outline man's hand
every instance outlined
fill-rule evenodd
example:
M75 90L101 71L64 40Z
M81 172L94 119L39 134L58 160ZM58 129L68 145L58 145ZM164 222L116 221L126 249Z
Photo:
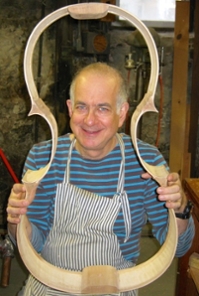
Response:
M14 184L13 189L12 187L11 193L8 200L7 210L7 214L8 228L13 237L15 238L16 234L16 227L17 225L20 221L20 216L27 213L27 208L30 203L29 201L25 199L26 191L25 186L22 184Z
M165 202L165 206L170 209L174 209L174 211L179 212L183 212L184 208L186 205L186 197L183 191L180 179L178 174L176 173L170 173L167 178L167 186L163 187L158 187L157 189L158 199L161 201ZM145 179L151 178L151 176L147 173L145 173L141 176Z
M27 208L29 204L28 200L24 200L26 192L25 187L23 184L14 184L13 189L12 187L11 193L8 200L7 211L7 221L12 224L18 224L20 221L20 215L24 214L27 212Z
M176 212L183 212L185 207L187 203L187 199L185 194L182 188L181 182L178 174L176 173L170 173L167 178L167 186L163 187L158 187L157 189L158 199L163 202L165 202L165 206L169 209L173 209ZM182 234L186 229L188 224L188 220L184 220L182 219L176 218L178 227L178 235ZM147 179L151 178L150 174L146 173L144 173L143 175L142 173L142 178Z
M167 187L160 187L157 189L158 197L160 201L165 201L165 204L167 208L172 208L177 212L183 212L184 209L186 205L187 201L185 194L182 188L181 182L178 174L176 173L170 173L167 178Z

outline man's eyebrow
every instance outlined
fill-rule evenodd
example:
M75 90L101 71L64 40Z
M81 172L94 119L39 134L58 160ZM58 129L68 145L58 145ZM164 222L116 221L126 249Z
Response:
M81 101L77 101L76 100L75 105L79 104L83 105L87 105L83 102Z
M108 103L99 103L101 104L96 105L100 107L103 106L111 107L112 106Z
M110 107L112 106L108 103L101 103L96 105L96 106L101 107L103 106ZM80 101L76 101L75 104L76 105L80 104L83 105L88 105L84 102Z

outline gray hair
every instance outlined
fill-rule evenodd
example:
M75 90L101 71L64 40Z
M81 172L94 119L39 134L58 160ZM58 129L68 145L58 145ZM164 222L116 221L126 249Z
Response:
M128 93L126 83L122 76L122 74L116 69L110 66L105 63L99 62L95 63L93 63L86 66L78 71L75 75L70 86L69 95L70 93L70 98L73 107L75 99L74 96L76 84L76 83L81 74L89 72L92 73L96 73L105 76L109 76L114 78L118 81L118 85L117 102L117 111L118 113L120 109L122 105L122 104L128 100Z

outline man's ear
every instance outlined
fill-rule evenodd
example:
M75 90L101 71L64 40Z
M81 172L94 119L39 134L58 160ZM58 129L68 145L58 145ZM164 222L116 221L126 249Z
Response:
M70 99L69 98L66 102L67 108L68 106L69 115L71 118L72 114L72 103Z
M119 118L119 126L120 128L123 124L126 118L127 113L129 109L129 104L128 102L124 102L121 107L120 109Z

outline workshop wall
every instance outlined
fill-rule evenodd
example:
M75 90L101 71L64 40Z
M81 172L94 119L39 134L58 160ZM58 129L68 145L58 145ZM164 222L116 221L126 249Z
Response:
M37 116L29 118L27 116L30 110L30 99L25 85L23 71L23 61L25 45L30 34L34 27L39 22L42 12L41 7L41 1L25 1L21 0L13 1L0 1L0 4L0 59L0 127L0 147L6 159L9 163L16 177L20 180L24 161L27 155L28 151L35 141L35 134L37 127ZM5 217L5 208L7 203L7 199L12 185L14 181L6 167L2 157L0 160L0 229L5 227L6 220ZM52 72L51 61L53 53L54 41L49 37L43 49L43 53L47 62L43 61L42 70L42 76L37 84L41 83L43 87L41 90L42 96L47 96L47 89L52 83ZM34 68L34 73L38 74L38 60L39 46L35 49ZM53 9L49 4L46 8L46 14Z
M18 179L20 180L25 159L29 150L34 143L51 138L48 126L42 118L37 116L27 117L31 107L30 100L24 80L23 65L24 52L27 40L36 24L46 15L56 9L52 1L13 0L7 1L0 0L0 42L1 46L0 53L0 137L0 147ZM59 48L59 43L60 37L57 33L60 25L54 25L44 32L35 49L33 63L33 69L36 85L40 96L50 108L57 121L60 135L70 130L65 101L68 97L68 89L71 77L77 69L81 66L97 60L105 61L120 70L127 79L129 86L131 114L141 98L142 92L148 81L143 81L143 76L148 70L145 64L138 76L136 70L140 61L138 59L136 67L129 69L126 65L126 60L133 51L137 53L140 49L133 49L131 42L133 30L125 29L103 25L106 31L110 36L108 53L98 55L89 51L84 53L80 51L76 44L71 44L73 38L69 38L70 44L64 44L62 54L58 56ZM141 121L139 129L139 137L145 141L155 145L157 143L160 150L168 161L169 153L170 123L172 78L173 50L173 32L168 32L161 30L159 34L160 49L163 59L161 66L161 74L163 85L158 84L155 102L158 110L163 103L163 113L160 124L158 121L158 113L147 113ZM9 193L14 181L1 158L0 163L0 231L6 227L5 210ZM136 88L136 78L141 80L141 87ZM128 131L127 125L121 130ZM160 133L158 136L158 124L160 128ZM160 94L163 86L163 96ZM73 28L77 24L73 23ZM135 93L137 98L135 103Z

